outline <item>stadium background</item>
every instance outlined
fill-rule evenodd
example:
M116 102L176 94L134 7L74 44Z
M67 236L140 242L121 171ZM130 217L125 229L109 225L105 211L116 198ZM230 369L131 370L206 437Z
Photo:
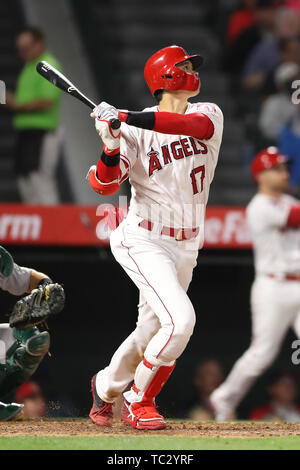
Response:
M112 0L108 1L85 0L42 2L31 0L4 0L0 6L0 79L4 80L8 88L13 89L21 66L14 48L14 38L19 28L27 24L34 24L45 30L49 48L61 62L64 72L90 96L108 101L120 108L140 109L153 103L143 80L143 66L146 58L157 49L173 43L181 45L191 52L201 52L207 59L201 75L202 85L200 100L216 102L222 109L225 117L224 137L218 165L209 200L209 206L245 206L256 190L249 174L250 161L254 150L247 136L247 128L242 116L237 113L234 93L230 93L229 78L222 65L224 21L221 16L229 12L234 2L227 2L187 0L183 2L165 1ZM138 293L112 256L107 247L41 246L9 240L9 248L18 263L46 272L54 279L64 284L67 298L65 312L51 322L52 341L51 358L46 358L35 376L55 403L65 399L70 402L70 415L87 416L91 401L89 390L91 376L108 362L113 351L134 328ZM234 362L248 346L250 339L250 325L249 291L253 276L253 262L251 249L207 248L200 253L189 293L197 313L197 323L194 334L169 383L160 396L161 410L171 416L182 416L194 400L193 377L195 365L199 360L212 357L220 361L226 375ZM85 107L68 97L63 97L61 120L66 136L58 174L63 203L95 205L101 202L90 190L84 178L90 163L94 163L99 153L99 142ZM0 108L0 203L20 203L13 172L11 158L14 140L10 114ZM265 403L268 377L273 368L298 368L291 363L291 343L294 335L289 334L274 365L257 383L243 402L239 410L239 417L246 418L251 408ZM1 291L1 321L6 321L6 316L15 299ZM128 194L128 186L123 185L122 194ZM116 196L108 200L116 204Z

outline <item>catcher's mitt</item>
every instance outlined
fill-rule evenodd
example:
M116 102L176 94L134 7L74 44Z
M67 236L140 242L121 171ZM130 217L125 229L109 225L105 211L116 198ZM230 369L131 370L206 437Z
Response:
M25 328L39 324L45 321L50 316L59 313L63 309L65 301L65 295L63 287L57 283L47 282L49 283L44 283L34 290L28 295L24 297L16 303L9 318L9 323L11 327L21 328Z

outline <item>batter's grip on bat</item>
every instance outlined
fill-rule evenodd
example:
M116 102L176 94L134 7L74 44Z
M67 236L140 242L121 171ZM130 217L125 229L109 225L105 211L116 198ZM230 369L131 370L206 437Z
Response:
M110 122L112 129L116 129L120 128L121 124L120 120L118 119L112 119Z

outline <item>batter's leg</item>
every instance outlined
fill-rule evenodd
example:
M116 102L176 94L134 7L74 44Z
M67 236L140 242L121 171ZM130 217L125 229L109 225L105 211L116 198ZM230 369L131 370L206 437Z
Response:
M146 348L143 361L139 363L134 376L135 386L130 392L131 396L126 395L126 402L140 402L141 407L145 401L151 403L151 409L157 418L157 424L149 416L146 420L158 426L165 425L162 418L155 410L153 403L155 397L167 380L174 367L176 358L181 355L192 333L195 322L195 313L191 303L185 291L179 282L176 263L178 257L177 246L154 242L140 233L132 231L125 232L126 221L111 234L111 248L115 257L139 289L143 297L156 316L160 324L160 328L152 338ZM109 407L108 396L104 396L101 374L97 374L97 388L96 381L92 379L92 390L94 401L90 416L95 423L101 425L111 425L111 407ZM142 428L134 422L134 427ZM128 341L125 346L128 348Z
M140 290L147 303L158 318L161 326L159 330L150 341L146 349L145 354L147 361L156 366L165 365L169 364L179 357L185 348L193 331L195 320L195 313L190 300L179 282L176 270L175 262L164 249L154 245L153 247L146 244L144 250L139 246L134 244L128 245L126 239L120 250L114 250L114 254L116 258L130 277Z
M97 374L96 387L98 394L105 402L113 402L125 389L133 379L136 368L142 359L146 348L150 340L160 328L160 324L158 319L140 293L140 301L138 307L138 318L136 328L125 340L115 352L108 367L102 370Z
M143 244L142 237L126 236L126 230L125 235L120 244L116 243L113 250L114 255L133 281L142 292L146 300L159 319L161 326L157 333L151 339L145 351L143 360L139 363L134 376L134 383L130 391L124 393L125 400L123 405L121 419L136 429L163 429L166 425L163 417L159 415L155 407L155 399L167 381L175 366L175 361L183 352L193 331L195 320L195 312L185 290L179 281L177 262L180 250L175 244L154 243L147 238ZM193 252L192 263L187 263L193 266L195 262L195 254Z
M143 358L144 352L150 341L161 328L161 324L159 318L153 311L142 293L140 291L139 314L136 329L122 344L115 353L108 367L98 373L96 384L98 394L104 401L111 402L120 394L133 379L136 368ZM186 250L183 257L179 252L175 259L175 274L182 289L186 292L191 281L193 269L196 264L196 257L195 252ZM116 243L120 247L120 241Z
M277 281L266 279L261 279L254 282L251 295L252 305L252 340L249 348L235 364L224 383L211 394L211 402L216 412L216 419L221 421L226 419L235 409L241 401L255 381L273 361L278 353L284 337L293 320L294 315L294 308L288 308L285 296L281 292L280 285Z
M143 358L145 350L150 340L158 331L161 326L159 320L146 301L140 292L140 301L138 307L139 312L136 329L121 345L114 354L108 367L104 369L97 374L96 386L98 394L107 402L111 402L122 393L133 379L136 368ZM194 252L185 253L185 257L177 256L176 267L179 283L186 292L192 279L192 271L196 264L196 258Z

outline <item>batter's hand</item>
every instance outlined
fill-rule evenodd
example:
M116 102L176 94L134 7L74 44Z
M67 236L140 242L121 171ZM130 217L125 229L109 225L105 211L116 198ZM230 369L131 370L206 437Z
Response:
M118 110L113 106L103 101L93 109L93 111L90 116L94 118L98 118L100 120L104 120L109 121L112 119L118 119Z
M105 102L101 102L98 106L96 106L90 116L95 119L95 125L96 129L104 144L106 148L104 150L107 154L118 150L120 146L120 138L121 134L120 129L112 129L110 121L113 119L118 119L118 110L114 107Z

